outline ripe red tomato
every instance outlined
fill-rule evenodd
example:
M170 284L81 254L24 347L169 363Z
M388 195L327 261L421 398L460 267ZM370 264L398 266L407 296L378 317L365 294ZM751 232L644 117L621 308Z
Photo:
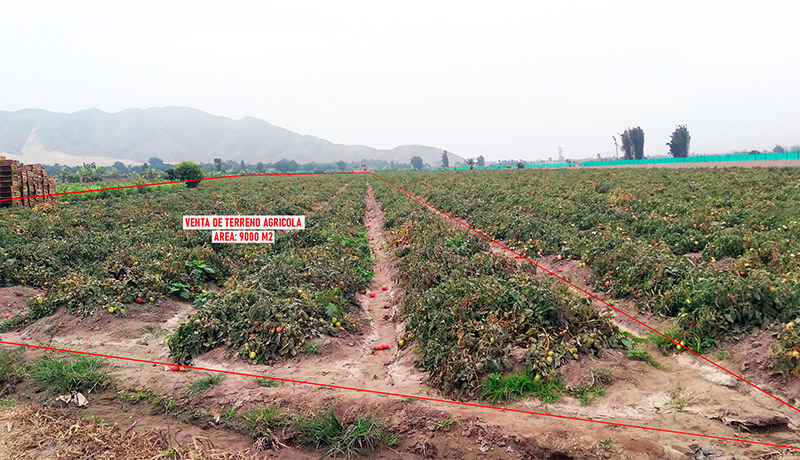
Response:
M254 325L255 327L259 327L261 323L259 322L261 321L256 321L258 320L254 321Z
M171 371L175 372L180 371L180 366L176 365L172 365L171 367L170 365L170 371Z
M142 299L141 297L137 297L136 302L140 304L144 301Z
M480 325L479 324L479 322L477 321L473 321L473 325L476 326Z
M275 332L279 334L283 332L283 328L280 326L278 326L275 330Z

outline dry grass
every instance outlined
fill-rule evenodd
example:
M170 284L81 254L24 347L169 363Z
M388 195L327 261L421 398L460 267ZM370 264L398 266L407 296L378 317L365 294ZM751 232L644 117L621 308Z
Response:
M52 409L32 406L0 408L0 460L11 459L43 459L56 458L70 460L91 459L106 460L127 459L140 460L160 458L225 460L254 458L247 453L219 452L208 440L196 439L190 446L174 446L168 440L168 436L162 433L102 424L96 421L82 420L63 415Z

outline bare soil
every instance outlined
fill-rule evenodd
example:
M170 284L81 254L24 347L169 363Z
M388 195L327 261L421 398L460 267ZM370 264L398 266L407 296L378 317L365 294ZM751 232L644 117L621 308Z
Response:
M251 438L231 430L218 420L226 411L273 403L296 413L308 413L333 404L344 420L367 412L381 417L400 438L400 444L374 452L373 459L576 459L791 458L791 450L681 435L673 432L651 431L385 395L380 392L441 399L440 394L426 384L426 375L414 367L413 343L399 348L396 340L406 332L399 306L402 287L397 284L397 270L387 246L388 235L383 229L383 213L370 187L367 191L365 221L374 252L375 276L367 290L358 294L360 333L321 339L322 353L264 365L253 365L230 356L228 351L220 348L195 359L193 366L337 386L341 388L287 382L275 387L260 386L253 377L227 375L223 381L198 396L187 395L186 386L209 372L170 372L160 365L112 359L108 360L116 388L88 396L89 404L84 408L52 406L57 415L77 419L89 414L101 417L124 433L134 421L136 433L154 432L178 446L190 446L211 442L215 453L231 453L243 458L318 459L322 453L292 444L278 450L254 451ZM609 371L615 383L605 386L606 394L585 405L568 396L551 405L532 399L504 403L504 407L529 411L780 444L797 445L800 414L718 369L686 353L664 356L651 349L661 368L627 358L623 350L605 350L601 357L584 356L560 368L567 383L575 387L590 383L594 368ZM1 341L41 345L158 362L170 362L165 340L170 331L193 315L193 305L163 297L150 304L131 305L124 319L101 311L83 318L62 311L17 331L0 334ZM769 332L730 345L731 356L721 363L784 398L798 397L799 384L769 376ZM183 410L195 410L196 418L153 412L143 407L122 404L115 394L120 389L146 390L174 396ZM535 262L590 292L590 272L576 261L539 258ZM13 413L0 410L0 422L13 422L7 433L0 434L0 458L53 458L53 448L32 449L30 457L14 457L11 432L16 436ZM18 312L37 291L27 288L0 288L0 307ZM637 310L631 301L613 301L615 305L654 328L662 325L657 319ZM623 329L642 336L646 330L636 322L617 313L615 321ZM42 403L42 396L20 392L18 400ZM39 350L25 351L30 360L43 353ZM375 351L376 345L389 344L389 350ZM540 269L537 274L561 283ZM694 457L702 447L710 455ZM365 389L371 392L347 390L340 387ZM499 247L508 258L515 256ZM467 401L488 406L486 401Z
M14 287L0 288L0 318L5 318L7 314L13 316L27 313L29 299L43 292L35 288L23 286L12 286Z

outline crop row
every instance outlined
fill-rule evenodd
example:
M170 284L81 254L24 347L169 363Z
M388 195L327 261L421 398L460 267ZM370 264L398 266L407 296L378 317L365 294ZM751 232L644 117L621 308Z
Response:
M334 335L342 328L354 331L357 324L346 320L348 313L356 310L355 292L364 289L373 276L369 242L363 222L365 210L363 180L356 180L306 220L306 230L278 234L272 250L250 255L225 282L222 290L204 294L197 299L198 313L170 336L168 343L174 359L181 364L200 354L219 346L228 346L240 357L254 363L266 362L278 357L294 356L308 341L323 334Z
M474 396L485 386L490 374L513 371L525 373L535 382L555 381L558 377L558 367L571 359L579 359L580 353L598 353L602 348L618 345L618 334L609 317L599 315L586 299L569 292L562 286L538 279L530 268L519 267L508 259L491 253L486 240L454 227L419 204L384 184L376 184L376 194L385 212L385 225L392 235L393 254L398 258L401 282L404 287L403 308L408 319L406 336L421 354L418 363L429 375L429 382L449 394L460 396Z

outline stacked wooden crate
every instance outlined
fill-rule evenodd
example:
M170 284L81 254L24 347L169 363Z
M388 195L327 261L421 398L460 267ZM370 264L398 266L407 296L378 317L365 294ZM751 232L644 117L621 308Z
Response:
M55 197L41 197L41 196L55 193L54 178L48 177L42 165L24 165L17 161L0 156L0 207L23 206L31 207L39 203L55 203ZM38 196L38 198L22 198Z

